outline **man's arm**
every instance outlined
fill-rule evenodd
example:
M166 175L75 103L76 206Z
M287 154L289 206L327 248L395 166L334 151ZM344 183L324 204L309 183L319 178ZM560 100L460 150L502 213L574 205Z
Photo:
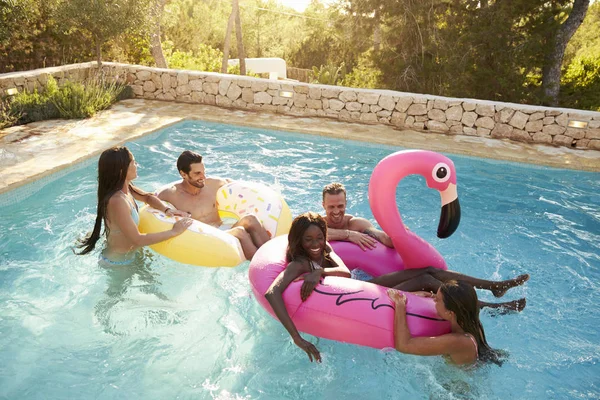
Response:
M390 237L384 232L375 228L370 221L364 218L354 217L349 221L348 225L351 230L355 231L360 232L378 241L384 245L388 247L393 248L393 243Z

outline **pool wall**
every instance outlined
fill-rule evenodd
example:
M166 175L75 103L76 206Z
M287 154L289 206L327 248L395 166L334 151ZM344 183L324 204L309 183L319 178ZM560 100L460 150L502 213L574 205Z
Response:
M470 99L462 99L384 90L348 88L344 87L301 83L206 72L155 68L142 66L108 62L102 64L103 72L109 76L114 76L131 86L136 98L214 105L221 107L263 111L297 116L333 118L344 121L391 125L399 128L447 134L486 137L496 139L509 139L522 142L554 145L572 148L600 150L600 112L526 105ZM49 76L54 76L60 84L66 80L81 81L90 76L96 69L96 62L91 62L15 73L0 74L0 90L5 91L11 88L32 90L45 84Z

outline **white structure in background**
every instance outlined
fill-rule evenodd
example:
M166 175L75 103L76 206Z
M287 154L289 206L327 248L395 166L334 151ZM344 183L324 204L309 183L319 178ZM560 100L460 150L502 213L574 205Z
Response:
M280 58L245 58L246 66L246 70L255 73L269 73L269 79L287 79L286 61ZM228 59L228 65L232 66L239 65L239 59Z

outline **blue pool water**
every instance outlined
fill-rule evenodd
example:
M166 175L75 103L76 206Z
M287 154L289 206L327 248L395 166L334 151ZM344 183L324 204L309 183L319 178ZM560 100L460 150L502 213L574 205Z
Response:
M439 194L426 188L423 177L408 177L398 188L399 208L408 227L438 247L453 270L488 279L507 279L528 271L532 277L525 286L509 290L503 301L527 296L527 307L521 314L497 315L481 313L489 344L511 353L503 367L487 366L467 371L446 364L440 357L417 357L308 337L322 351L323 364L311 364L304 353L295 347L283 327L260 308L252 295L247 278L248 262L236 268L208 269L179 264L147 250L137 267L108 270L98 266L97 255L75 256L70 250L76 239L92 228L95 215L96 159L39 189L37 184L25 188L34 194L17 204L0 206L0 399L54 399L77 398L120 399L392 399L600 399L600 195L600 175L450 155L457 168L463 221L454 236L442 241L435 237L439 212ZM280 189L295 215L308 210L320 211L321 186L336 180L345 183L349 191L349 212L372 219L367 197L368 178L377 161L400 148L201 122L185 122L128 145L140 163L138 185L147 191L177 178L175 159L184 148L203 153L209 175L264 182ZM489 292L478 291L482 300L497 301Z

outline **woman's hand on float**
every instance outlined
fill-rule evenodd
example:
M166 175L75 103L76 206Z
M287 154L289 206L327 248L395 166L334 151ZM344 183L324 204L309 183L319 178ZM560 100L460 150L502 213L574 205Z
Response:
M348 236L347 240L358 245L363 251L374 249L376 245L377 240L370 236L370 235L355 231L348 230Z
M395 289L388 289L387 293L389 297L396 306L396 307L400 307L404 308L406 305L406 296L402 293L399 291Z
M305 351L309 358L312 363L313 361L313 357L316 362L321 362L321 358L320 353L316 347L312 343L305 340L299 335L294 338L294 343L304 351Z
M188 218L183 218L179 220L173 225L172 230L178 235L184 232L192 223L192 219Z
M320 282L323 270L322 269L318 269L303 275L295 279L294 282L302 280L304 281L301 288L301 300L304 301L308 298L315 288Z

